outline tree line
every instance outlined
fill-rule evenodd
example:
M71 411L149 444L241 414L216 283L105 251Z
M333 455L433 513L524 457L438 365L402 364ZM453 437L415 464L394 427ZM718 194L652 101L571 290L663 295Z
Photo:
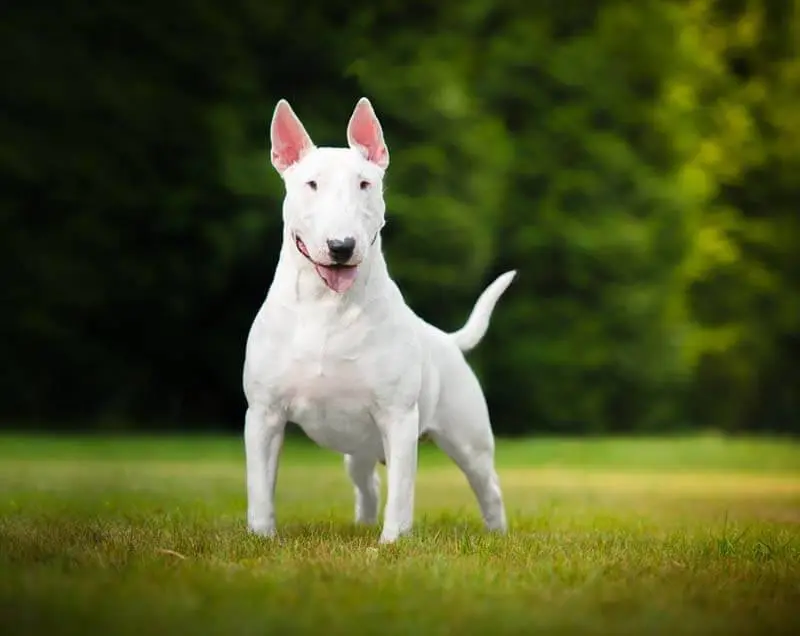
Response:
M55 2L7 8L0 30L5 55L0 130L0 252L2 258L3 421L8 425L165 428L242 427L241 367L247 330L270 282L280 243L282 183L269 167L268 124L276 99L287 97L319 145L343 145L346 121L359 96L368 95L381 119L393 161L387 179L388 221L384 243L392 274L419 315L447 330L461 326L482 287L503 270L519 269L519 276L497 307L487 339L470 357L486 389L496 431L505 434L651 432L698 428L797 431L800 426L800 189L800 4L795 0L490 1L362 3L310 0L306 3L198 0Z

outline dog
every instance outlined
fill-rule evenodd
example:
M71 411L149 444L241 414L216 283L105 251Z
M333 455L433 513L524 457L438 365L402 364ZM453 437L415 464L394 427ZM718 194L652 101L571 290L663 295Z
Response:
M390 159L380 123L368 98L359 99L347 126L347 148L316 147L287 101L278 101L270 124L271 162L284 181L283 239L273 281L248 333L242 384L247 403L244 428L247 487L247 520L249 531L268 538L276 534L274 494L286 422L294 422L319 445L342 453L355 492L355 522L377 525L380 501L377 462L387 465L387 493L380 543L392 543L412 529L418 442L423 434L433 440L463 471L477 499L486 529L506 533L507 521L500 484L494 465L494 441L487 405L478 380L464 357L484 336L497 301L515 277L516 269L500 275L479 297L464 327L448 334L422 320L409 307L388 272L381 245L381 231L386 220L383 181Z

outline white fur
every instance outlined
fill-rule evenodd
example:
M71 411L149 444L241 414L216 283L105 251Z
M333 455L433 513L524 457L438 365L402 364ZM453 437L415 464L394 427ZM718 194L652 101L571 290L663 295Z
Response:
M455 462L465 474L477 498L487 529L505 532L507 523L498 477L494 468L494 440L483 392L463 353L476 345L485 334L494 305L516 275L511 271L501 276L481 294L465 327L450 335L423 321L409 308L387 271L379 233L384 223L383 176L389 158L380 128L369 101L360 99L348 126L349 148L316 148L285 100L278 103L272 123L273 163L285 181L283 245L272 285L250 329L242 380L248 405L245 421L249 529L263 536L275 534L274 496L279 454L287 421L297 423L314 442L344 454L346 469L354 485L356 522L376 524L379 511L379 486L376 463L386 462L388 483L381 542L393 542L412 527L418 438L427 433ZM294 241L299 234L314 262L330 263L325 241L349 236L357 240L352 262L358 264L356 280L343 294L328 288ZM363 190L361 180L371 184Z

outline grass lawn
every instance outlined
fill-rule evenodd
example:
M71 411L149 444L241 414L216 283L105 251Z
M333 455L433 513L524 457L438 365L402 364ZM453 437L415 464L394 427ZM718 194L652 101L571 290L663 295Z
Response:
M717 436L663 440L530 441L498 443L498 463L512 530L508 537L489 536L481 530L476 504L461 474L432 445L421 448L414 535L395 546L377 547L378 529L356 527L351 523L352 493L339 456L297 440L286 443L278 483L279 542L257 539L245 533L244 463L238 438L66 438L0 437L0 633L10 636L36 634L160 635L409 634L759 634L800 633L800 445L787 441L726 440Z

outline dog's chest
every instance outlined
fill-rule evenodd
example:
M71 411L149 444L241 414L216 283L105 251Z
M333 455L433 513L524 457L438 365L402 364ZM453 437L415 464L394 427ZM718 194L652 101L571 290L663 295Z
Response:
M374 398L375 373L370 371L371 353L367 345L368 328L352 316L342 316L335 322L320 315L298 316L292 331L291 341L280 381L280 392L289 420L299 425L309 437L321 445L345 453L356 453L380 449L381 439L370 413Z

